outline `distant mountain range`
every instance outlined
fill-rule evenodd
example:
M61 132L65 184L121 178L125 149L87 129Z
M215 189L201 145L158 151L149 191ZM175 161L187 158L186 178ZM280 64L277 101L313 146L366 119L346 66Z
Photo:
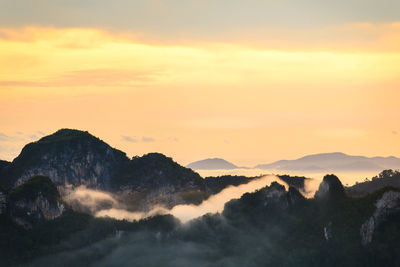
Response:
M400 168L400 158L392 157L377 157L353 156L338 152L333 153L324 153L304 156L304 157L294 160L282 160L267 164L262 164L255 166L255 168L266 169L288 170L293 171L309 171L324 172L347 171L380 171L384 169L396 169Z
M208 158L210 159L206 159L193 162L187 165L186 167L189 168L196 170L209 170L224 169L228 170L231 169L235 169L240 168L232 163L220 158Z
M157 266L161 264L168 266L382 266L398 266L400 261L398 242L400 238L400 171L384 170L378 176L350 187L344 187L338 177L332 174L324 176L314 196L307 198L303 195L312 180L305 177L281 175L280 180L253 192L253 186L248 188L248 192L225 203L221 213L209 213L184 224L171 215L147 214L152 216L136 221L112 219L117 216L97 218L96 210L110 208L118 214L141 210L140 205L172 207L181 204L191 204L184 207L183 213L190 213L200 202L230 186L242 185L257 178L240 176L202 177L192 170L181 166L170 158L158 153L150 153L139 157L127 158L125 154L86 132L68 129L62 129L24 147L20 155L11 162L0 161L0 266L117 266ZM296 160L265 164L269 168L303 168L314 169L377 166L384 168L397 166L397 158L372 158L349 156L342 153L330 153L307 156ZM111 196L111 204L105 201L93 201L86 189L83 198L74 202L68 201L69 194L64 194L69 185L99 189L106 192L96 192L94 196L100 200L102 195ZM204 164L219 163L210 166L231 168L235 165L220 159L209 159L196 164L204 169ZM207 205L216 205L220 198L231 197L223 194L206 202ZM90 205L93 210L79 210L75 204ZM281 181L287 182L288 187L281 185Z
M269 170L296 171L321 172L353 171L376 171L378 172L385 169L400 169L400 159L392 156L388 157L375 157L355 156L349 155L339 152L335 152L333 153L324 153L309 155L293 160L280 160L272 163L256 165L254 168ZM208 159L197 161L186 166L195 170L208 170L223 169L227 170L243 167L238 167L234 164L219 158L212 159Z

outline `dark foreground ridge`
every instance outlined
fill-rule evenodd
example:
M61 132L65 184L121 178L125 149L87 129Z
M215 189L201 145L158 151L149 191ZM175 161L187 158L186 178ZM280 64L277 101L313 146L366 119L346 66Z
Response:
M67 184L105 190L113 193L128 211L144 209L149 204L163 203L167 208L179 204L198 203L228 186L247 183L258 177L227 176L202 178L195 172L178 164L164 155L155 152L130 159L125 154L86 132L64 129L26 146L13 162L0 162L0 266L11 266L23 264L30 266L272 266L400 266L400 191L397 186L400 176L398 171L386 170L370 181L345 189L337 176L331 174L325 176L314 198L307 199L298 191L304 188L306 177L279 176L290 186L286 191L284 186L276 182L257 191L245 194L240 198L229 201L221 214L207 214L183 225L171 215L159 215L138 221L131 222L105 218L99 218L74 210L59 192Z
M276 182L255 192L244 194L240 199L232 200L226 204L222 214L209 214L183 225L170 215L156 216L136 222L120 221L108 218L95 218L87 214L73 212L60 198L56 188L48 177L35 177L11 191L1 191L0 196L0 248L1 263L10 266L21 263L29 263L28 266L153 266L161 264L168 266L353 266L398 266L400 262L399 248L397 244L400 237L400 189L387 187L358 198L348 197L339 179L333 175L327 175L321 185L316 198L305 199L294 186L288 189ZM21 218L31 226L27 227L21 222Z

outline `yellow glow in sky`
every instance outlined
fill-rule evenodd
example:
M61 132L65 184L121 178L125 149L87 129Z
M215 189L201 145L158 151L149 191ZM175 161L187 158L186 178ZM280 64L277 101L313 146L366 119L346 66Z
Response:
M351 154L399 156L400 142L400 67L399 22L386 25L357 24L331 29L333 37L328 39L305 40L299 37L294 40L260 38L225 42L183 42L174 44L136 39L134 35L83 28L44 28L36 27L0 29L0 126L0 158L9 160L16 156L24 143L39 137L38 130L48 134L60 128L75 128L87 130L130 155L138 155L154 151L165 153L182 164L208 157L221 157L240 165L252 165L285 158L293 158L312 153L339 151Z

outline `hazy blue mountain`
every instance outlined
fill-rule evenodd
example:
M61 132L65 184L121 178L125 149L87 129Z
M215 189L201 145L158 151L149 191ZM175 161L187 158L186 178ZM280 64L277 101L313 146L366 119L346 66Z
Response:
M338 152L333 153L324 153L305 156L301 158L293 160L282 160L266 164L259 164L254 168L267 169L287 170L294 171L308 171L325 172L348 171L380 171L384 169L396 169L400 168L400 158L392 157L377 157L353 156Z
M232 163L220 158L208 158L210 159L206 159L193 162L187 165L186 167L195 170L211 170L226 169L226 170L239 168L238 167Z

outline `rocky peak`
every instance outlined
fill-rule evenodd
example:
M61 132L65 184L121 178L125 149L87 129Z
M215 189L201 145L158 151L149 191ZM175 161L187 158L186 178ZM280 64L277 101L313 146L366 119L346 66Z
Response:
M318 190L315 195L316 198L322 199L335 200L344 198L346 196L344 188L338 177L332 174L324 176L323 180L320 185Z
M35 176L20 186L12 190L9 195L10 214L14 222L26 228L30 228L34 225L41 222L54 219L62 215L65 209L64 205L61 201L60 195L55 185L48 177L40 176Z
M73 185L84 185L96 188L106 188L109 186L111 177L117 174L121 165L129 160L123 152L112 148L106 143L86 132L77 130L67 129L62 129L49 136L46 136L36 142L31 143L25 146L18 157L12 163L3 174L6 178L9 187L19 186L33 176L38 175L44 175L50 177L56 185L72 184Z
M243 211L249 212L254 209L261 210L271 208L277 211L282 211L286 209L291 205L298 203L305 199L299 192L296 188L292 187L291 186L287 192L284 186L276 182L272 182L270 186L265 187L252 193L246 193L239 199L235 199L228 202L225 206L223 214L226 216L231 216L228 214L233 214L238 212Z
M172 191L178 191L182 189L205 189L204 179L197 173L190 169L181 166L170 158L160 153L150 153L139 157L135 157L131 160L122 174L115 178L114 185L123 185L126 187L131 187L137 190L141 190L155 188L172 188Z
M288 207L289 205L297 203L305 199L297 189L293 187L289 187L289 191L286 191L285 187L277 182L272 182L270 186L267 186L254 193L253 193L257 198L257 194L259 200L264 206L273 205L277 207L284 208Z

